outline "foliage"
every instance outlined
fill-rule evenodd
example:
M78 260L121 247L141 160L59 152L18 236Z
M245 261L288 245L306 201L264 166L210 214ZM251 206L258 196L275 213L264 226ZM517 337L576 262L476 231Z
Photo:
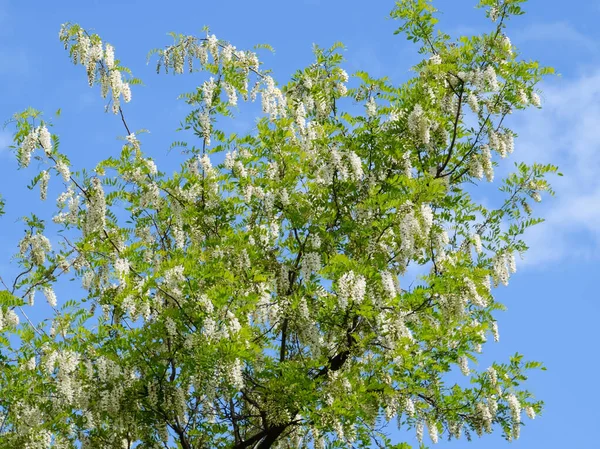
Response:
M420 442L426 426L431 441L501 430L508 440L519 437L522 409L533 419L543 405L521 386L527 370L542 366L517 356L479 372L472 367L489 335L499 338L495 315L503 306L493 297L493 287L507 282L515 267L515 254L525 252L524 231L541 220L532 216L531 202L552 191L544 176L557 170L555 166L519 164L500 186L504 199L497 208L486 208L468 194L494 178L494 167L513 150L514 132L504 126L506 114L540 104L535 85L552 70L518 58L504 30L509 17L521 14L521 0L480 0L491 22L490 33L454 39L436 29L436 11L428 0L399 0L390 15L401 22L398 31L417 44L424 59L414 67L416 76L400 86L358 71L349 85L338 43L329 49L315 47L315 61L280 88L252 51L242 51L208 33L204 38L172 34L173 44L151 52L159 73L193 72L206 77L197 89L180 96L191 107L180 128L186 136L172 144L186 155L179 170L169 177L142 153L142 141L129 129L122 104L131 101L131 86L142 83L114 56L114 48L77 25L65 24L59 35L74 63L85 67L90 86L97 85L125 126L126 138L119 157L102 160L92 171L75 171L40 113L30 108L15 116L14 148L21 168L28 168L32 155L47 167L33 177L31 188L39 185L44 200L49 181L65 184L52 225L36 215L28 216L17 259L22 271L0 294L0 448L317 448L366 447L411 448L386 435L394 418L401 429L414 429ZM252 133L237 136L218 129L218 117L236 117L238 99L253 101L260 96L263 112ZM40 291L53 309L49 318L35 324L26 314ZM64 283L77 299L57 299L54 286ZM467 382L456 381L457 370L468 376ZM50 241L47 228L61 230ZM81 280L81 289L67 282Z

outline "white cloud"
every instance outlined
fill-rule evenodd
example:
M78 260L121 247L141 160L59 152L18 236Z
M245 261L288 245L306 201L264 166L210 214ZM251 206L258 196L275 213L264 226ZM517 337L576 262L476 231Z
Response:
M519 159L529 162L553 163L559 166L564 177L551 179L557 193L556 198L547 200L540 213L548 221L533 228L528 237L531 248L525 259L527 264L544 264L573 258L590 260L600 258L600 68L590 74L571 80L557 79L543 87L544 108L540 111L528 111L517 126Z
M12 137L10 133L6 131L2 130L0 130L0 154L4 153L8 151L8 146L12 144Z
M597 52L597 44L595 41L579 31L570 24L564 21L558 22L532 24L514 33L514 39L521 42L528 41L541 41L545 43L559 41L563 43L574 44L583 48L588 51Z

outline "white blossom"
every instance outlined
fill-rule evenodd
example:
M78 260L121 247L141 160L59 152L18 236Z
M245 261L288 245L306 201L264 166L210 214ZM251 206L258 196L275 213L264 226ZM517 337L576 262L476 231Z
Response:
M502 37L502 44L506 50L509 54L512 54L512 45L511 41L508 36L504 35Z
M442 63L442 59L440 55L437 54L433 54L429 59L430 63L434 65L438 65Z
M237 390L241 390L244 388L243 369L243 365L241 359L236 359L231 368L230 375L230 379L233 387Z
M495 285L498 285L499 282L506 286L508 285L509 277L509 269L507 266L507 256L509 255L505 252L496 255L493 260L493 273Z
M346 309L349 301L353 301L354 303L359 304L363 301L366 289L366 282L364 276L360 275L356 275L352 270L343 275L338 281L338 305L342 310Z
M494 339L495 342L499 342L499 332L498 325L496 321L493 321L492 324L492 331Z
M490 90L492 91L496 91L500 88L499 87L497 76L494 67L490 65L488 65L485 70L483 74L485 80L489 86Z
M45 151L46 155L50 155L52 152L52 147L51 136L48 130L45 126L40 126L39 129L39 138L40 144L43 150Z
M424 422L421 420L419 420L416 425L416 437L420 444L423 440L424 426Z
M50 173L46 170L45 170L41 172L40 185L40 198L41 200L45 200L47 196L48 183L50 178Z
M83 273L81 280L82 278L82 287L87 290L91 289L92 286L95 279L95 275L94 271L90 270L88 270Z
M106 222L106 201L103 188L102 189L101 181L97 178L92 178L92 187L89 192L88 201L88 206L84 230L85 235L95 232L103 230Z
M362 161L358 155L351 150L348 155L349 161L350 161L351 171L353 175L352 178L355 182L361 180L364 174L363 170Z
M56 295L54 291L51 286L47 286L42 288L42 290L47 300L48 304L52 307L56 307L57 303L57 299Z
M494 178L494 171L493 169L491 153L489 145L483 145L481 149L482 165L483 170L488 181L488 182L492 182Z
M117 276L121 282L124 282L126 277L128 276L130 268L129 264L127 260L121 258L117 258L115 261L114 265Z
M377 112L377 105L374 98L371 96L367 102L366 105L366 112L368 117L371 118L375 117Z
M5 313L3 318L4 324L5 325L9 327L14 327L18 326L19 322L20 321L18 316L14 311L13 309L9 308Z
M463 356L459 357L458 362L460 369L463 374L463 375L468 376L470 375L470 370L468 365L468 361L467 357Z
M513 438L518 439L520 427L521 404L518 399L514 394L510 394L507 399L508 404L511 411L512 422L513 432Z
M421 215L423 222L423 235L427 235L431 229L434 219L434 214L432 208L427 204L423 203L421 206Z
M427 422L428 431L431 441L435 444L439 443L438 442L438 430L436 422L432 420Z
M478 402L476 406L480 419L482 420L483 426L486 432L490 433L492 429L493 417L488 406L482 402Z
M236 88L232 85L229 83L225 82L224 85L224 89L228 97L228 101L231 106L236 106L238 101Z
M430 141L430 124L429 120L426 116L424 111L421 105L416 104L412 111L408 117L408 125L409 129L414 135L418 136L423 144L427 145Z
M300 130L304 133L306 126L306 111L305 106L303 102L299 102L299 103L296 109L295 120L295 122Z
M125 103L129 103L131 100L131 91L130 84L125 82L124 81L121 85L121 92Z
M481 237L479 233L474 233L471 238L472 242L474 243L477 254L481 254L482 252L482 244Z
M415 415L415 407L414 403L410 397L407 397L404 404L405 409L406 413L409 417L414 417Z
M386 271L382 271L381 274L383 288L388 297L391 299L395 298L397 294L396 283L393 276L390 272Z
M514 274L517 270L516 265L516 260L515 256L513 252L509 252L506 256L508 264L509 271Z
M465 277L464 280L466 286L469 293L470 300L476 305L480 307L486 307L486 301L481 297L477 291L476 285L472 279Z
M467 98L467 102L469 106L474 113L478 113L480 108L479 107L479 101L477 96L472 92L468 94Z
M497 373L494 367L490 366L487 371L490 378L490 380L493 386L496 386L498 379L497 377Z
M25 364L25 368L28 370L35 370L37 365L35 356L33 356L28 359Z
M321 267L321 258L320 253L316 252L307 252L303 257L301 261L301 267L300 272L303 279L307 281L313 273L317 273Z
M106 44L105 49L105 53L104 60L106 65L108 69L113 69L114 67L115 62L114 49L111 44Z
M202 88L203 99L205 103L207 108L211 108L214 97L215 90L217 86L215 82L213 77L209 77L211 78L203 83Z
M523 105L527 105L529 103L529 99L526 92L522 89L519 89L517 93L517 97L519 102Z
M55 166L57 171L62 177L65 182L68 182L70 178L71 174L70 170L68 166L64 161L61 160L57 161L56 166Z
M38 138L39 134L39 128L35 128L30 131L23 140L19 149L19 161L23 167L28 167L31 159L31 155L37 147Z
M525 406L525 411L528 417L533 420L536 416L535 410L531 406L527 406L526 408Z

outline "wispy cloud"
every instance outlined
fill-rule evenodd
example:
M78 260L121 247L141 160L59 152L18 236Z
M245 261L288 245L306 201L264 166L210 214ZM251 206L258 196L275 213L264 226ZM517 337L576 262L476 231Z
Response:
M0 153L4 153L8 151L8 147L12 142L12 137L10 133L6 131L2 130L0 130Z
M517 127L522 159L528 162L548 162L558 164L565 176L552 180L558 197L548 201L542 213L547 222L532 229L529 238L531 249L526 261L531 264L544 264L573 258L600 259L600 68L590 74L571 80L559 79L544 87L544 109L537 112L530 111Z
M559 41L561 43L579 46L587 51L598 52L598 46L596 41L582 33L569 23L565 21L532 24L514 33L514 38L520 42L531 41L540 41L547 43Z

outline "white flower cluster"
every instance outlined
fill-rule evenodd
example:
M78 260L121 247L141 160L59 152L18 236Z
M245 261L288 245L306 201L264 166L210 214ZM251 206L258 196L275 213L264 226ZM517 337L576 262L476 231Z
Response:
M55 167L57 171L62 177L64 181L64 182L68 182L70 178L71 174L70 170L68 166L63 160L58 160Z
M348 181L358 182L362 180L364 176L362 161L358 155L352 151L342 151L334 147L329 150L329 156L325 161L320 164L317 174L317 180L320 184L331 185L336 178L341 181Z
M471 236L471 240L475 247L477 254L481 254L483 249L482 244L481 237L479 233L475 233Z
M490 147L493 149L503 158L510 154L514 151L514 135L510 132L498 133L494 131L489 131L488 134Z
M0 331L6 327L11 328L16 327L19 323L19 316L15 313L13 309L8 309L4 313L0 307Z
M433 54L429 59L430 63L434 65L439 65L442 63L442 59L440 55L438 54Z
M22 167L28 167L31 160L32 153L38 148L42 148L47 156L51 155L52 149L51 137L49 132L45 125L41 125L32 129L24 138L19 148L19 161Z
M181 285L186 279L184 273L184 266L178 265L166 271L164 275L164 282L165 286L169 289L169 293L173 294L175 296L181 296Z
M377 105L373 96L370 96L366 104L366 111L367 117L372 118L376 116L377 112Z
M480 426L477 430L480 435L483 429L488 433L492 432L492 427L494 416L491 409L490 404L482 402L478 402L476 406L476 410L478 415L481 422Z
M488 375L492 384L494 387L497 385L498 379L497 372L493 366L490 366L487 370Z
M521 405L518 399L514 394L510 394L507 399L508 404L511 412L512 424L512 432L513 432L512 436L515 440L519 438L520 430Z
M412 255L416 248L416 240L419 235L426 235L430 231L427 227L432 221L432 215L428 214L427 206L420 210L426 214L420 218L423 225L419 222L418 216L415 212L414 206L411 201L407 201L400 209L400 224L399 228L401 241L400 243L401 249L407 257L408 256Z
M479 100L477 96L474 92L470 92L467 97L467 103L473 112L477 114L480 111Z
M439 439L437 423L433 420L431 420L427 422L427 426L430 439L431 439L432 443L437 444Z
M48 184L50 177L50 173L46 170L45 170L41 172L41 176L39 181L40 183L40 198L42 201L46 200L47 194Z
M492 156L490 146L484 143L481 148L481 154L474 154L471 158L469 168L469 174L474 177L478 179L482 179L484 174L488 182L492 182L494 178L494 173L492 161Z
M415 429L416 433L416 437L419 443L422 443L423 441L424 429L424 422L421 420L419 420L416 424Z
M482 297L478 292L475 282L471 279L467 277L464 278L465 285L467 289L469 298L473 304L479 307L486 307L487 303L486 299Z
M527 406L526 408L525 406L525 411L528 417L533 420L534 418L535 420L536 415L535 411L531 406Z
M51 251L51 244L47 237L42 234L36 234L32 235L28 233L20 242L19 245L20 254L22 257L26 257L28 249L30 249L29 256L34 265L41 265L45 262L47 253Z
M262 97L262 104L263 112L269 115L272 120L274 120L278 117L286 115L286 100L281 90L277 87L273 78L269 76L265 76L263 80L264 86L263 90L261 91Z
M203 100L207 108L211 108L214 97L214 95L217 85L212 76L210 79L204 82L201 88Z
M366 281L363 275L356 275L353 271L349 271L340 277L337 283L337 291L338 305L342 311L347 308L350 301L354 302L356 304L360 304L364 298L366 290Z
M497 321L493 321L492 324L492 332L494 339L495 342L499 342L500 339L498 326Z
M66 212L61 212L52 218L55 223L69 223L73 224L77 223L80 201L80 196L76 194L71 185L68 190L60 195L57 199L57 206L62 209L67 205L69 210Z
M470 375L470 371L467 357L463 356L460 356L458 360L458 364L460 369L463 374L463 375L468 376Z
M506 286L508 285L508 281L511 273L516 273L516 260L513 252L505 251L496 255L493 260L493 274L494 284L496 287L500 283Z
M428 145L430 141L430 132L431 124L424 111L421 105L416 104L411 112L408 117L408 127L411 133L419 138L420 142L425 145Z
M88 190L87 205L88 206L85 219L84 235L88 235L98 231L104 230L106 223L106 201L104 191L100 179L96 178L92 178L92 187Z
M57 298L55 293L52 287L51 286L47 286L42 288L42 290L48 302L51 307L56 307L57 303Z
M483 78L489 87L491 91L496 91L499 89L499 85L495 69L492 65L488 65L483 73Z
M33 356L28 359L27 359L23 365L24 369L29 370L31 371L36 369L37 365L36 358L37 357Z
M238 99L237 94L236 88L232 85L230 83L224 82L223 87L228 98L229 105L232 106L237 106Z
M117 276L121 283L124 283L129 273L130 269L130 268L129 264L127 260L122 258L117 258L114 263L115 273L116 271Z
M309 280L311 275L319 271L321 267L321 257L320 253L316 252L308 252L302 257L301 264L300 272L302 277L305 281Z
M382 271L381 274L382 284L384 291L388 297L388 298L392 299L396 297L399 292L397 285L397 279L388 271Z
M51 136L48 130L45 125L44 127L43 125L38 127L39 135L39 140L41 147L49 157L52 151L52 147Z
M236 359L231 366L229 376L232 385L237 391L242 390L244 386L243 371L243 365L241 359Z
M103 98L107 97L109 89L112 91L112 109L115 114L119 113L121 96L126 103L131 100L131 91L129 83L123 81L120 70L115 64L114 48L110 44L106 44L103 50L103 44L99 37L94 35L90 37L84 30L78 29L75 34L71 33L71 28L67 25L63 25L59 35L61 39L65 44L66 49L71 39L75 41L71 48L71 53L73 57L73 62L84 66L87 72L89 85L93 86L98 72L101 88L101 93Z

